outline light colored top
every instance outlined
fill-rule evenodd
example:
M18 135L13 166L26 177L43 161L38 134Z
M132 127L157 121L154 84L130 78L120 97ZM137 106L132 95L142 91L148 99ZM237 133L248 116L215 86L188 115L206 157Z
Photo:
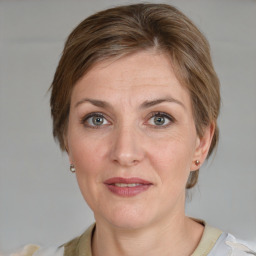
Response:
M256 252L255 252L248 248L246 244L238 241L235 237L230 234L223 232L204 223L205 227L203 234L198 246L194 252L191 256L249 256L256 255ZM93 234L95 228L95 224L93 224L80 236L59 247L43 249L36 245L28 245L24 247L22 251L18 253L12 254L9 256L92 256L91 242Z

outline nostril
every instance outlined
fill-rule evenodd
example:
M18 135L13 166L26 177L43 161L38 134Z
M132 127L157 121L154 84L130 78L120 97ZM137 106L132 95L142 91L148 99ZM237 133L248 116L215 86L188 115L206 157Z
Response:
M110 149L111 150L110 154L111 160L123 166L132 166L137 164L142 160L144 155L141 140L141 135L136 131L134 127L129 126L122 126L114 135L114 137L112 137L112 143Z
M115 162L123 166L131 166L135 165L139 163L139 159L136 159L136 156L126 155L123 154L118 156L113 159L114 161Z

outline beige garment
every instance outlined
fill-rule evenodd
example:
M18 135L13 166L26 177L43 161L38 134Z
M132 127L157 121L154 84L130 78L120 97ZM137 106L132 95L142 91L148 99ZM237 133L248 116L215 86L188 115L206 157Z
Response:
M63 245L65 249L64 252L64 256L92 256L91 245L92 236L94 231L95 225L96 224L93 224L80 236Z
M21 251L11 254L10 256L33 256L33 255L40 247L37 245L31 244L29 244L25 246Z
M92 256L91 243L93 232L94 232L95 224L93 224L79 237L76 238L65 244L64 245L65 248L64 252L64 256ZM209 226L204 223L205 227L202 237L198 246L194 252L191 256L206 256L211 251L215 244L218 239L222 233L220 230Z

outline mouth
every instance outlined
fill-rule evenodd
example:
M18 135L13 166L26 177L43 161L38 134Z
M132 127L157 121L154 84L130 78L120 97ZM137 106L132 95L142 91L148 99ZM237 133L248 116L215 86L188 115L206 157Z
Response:
M153 184L149 181L138 178L127 178L116 177L108 179L104 183L109 191L118 196L125 197L132 197L144 192L150 188Z
M137 195L147 190L153 185L151 182L138 178L127 178L115 177L107 180L104 183L110 192L114 193L116 195L123 197L132 197Z
M115 184L111 184L118 187L134 187L142 185L139 183L127 183L129 184L123 183L113 183Z

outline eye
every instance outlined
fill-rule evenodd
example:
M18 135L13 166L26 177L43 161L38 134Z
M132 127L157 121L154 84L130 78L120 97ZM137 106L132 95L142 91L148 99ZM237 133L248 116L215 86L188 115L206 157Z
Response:
M166 127L170 125L170 124L174 122L174 118L168 114L163 112L153 112L155 113L151 113L151 117L148 122L150 125L155 126L162 127Z
M88 127L96 128L100 128L101 126L108 125L109 123L102 113L91 113L87 115L86 115L81 121L82 124Z

